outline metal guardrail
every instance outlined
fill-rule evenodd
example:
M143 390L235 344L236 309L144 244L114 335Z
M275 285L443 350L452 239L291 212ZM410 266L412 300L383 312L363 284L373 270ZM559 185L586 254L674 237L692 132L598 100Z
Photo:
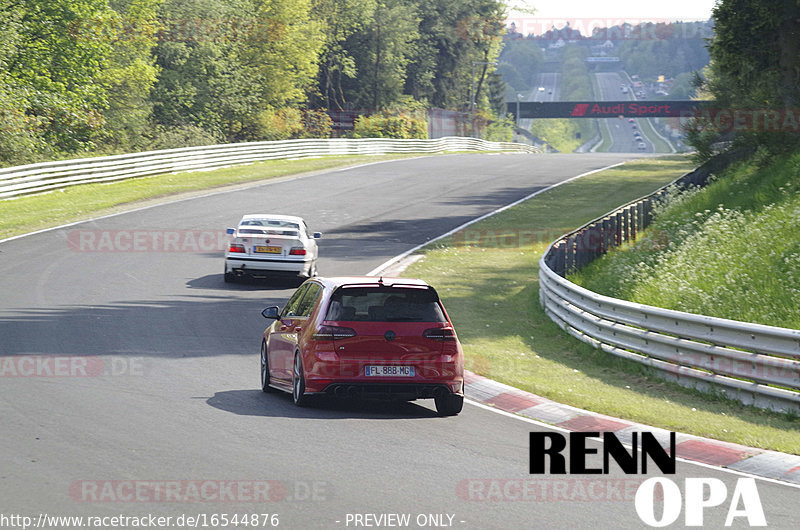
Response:
M625 205L564 236L550 245L540 261L539 283L541 304L550 318L573 336L609 353L650 366L666 378L699 390L723 393L729 397L762 408L800 414L800 331L693 314L634 303L597 294L566 280L567 274L582 267L614 247L633 239L651 222L653 206L667 192L665 187L648 196ZM702 185L718 165L701 167L674 182L678 185Z
M39 163L0 169L0 198L40 192L91 182L105 182L174 172L207 169L274 159L290 159L316 157L332 155L368 155L417 152L432 153L447 151L491 150L495 151L540 152L529 145L504 142L494 142L468 137L446 137L432 140L394 139L304 139L204 146L173 149L121 155Z

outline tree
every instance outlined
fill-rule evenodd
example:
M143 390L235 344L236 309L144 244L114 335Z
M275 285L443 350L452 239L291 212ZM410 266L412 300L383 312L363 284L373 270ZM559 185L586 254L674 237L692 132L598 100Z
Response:
M506 113L506 98L507 86L502 77L498 72L493 72L488 75L488 79L487 83L488 87L489 102L494 116L503 117Z
M505 75L511 76L508 82L518 90L526 90L533 87L535 76L540 72L544 57L539 44L535 39L516 39L506 40L499 56L499 61Z
M108 107L104 112L107 142L118 149L131 150L144 146L143 139L148 130L152 112L151 91L157 79L160 69L156 64L154 52L157 42L158 27L157 12L163 0L114 0L111 4L116 13L106 32L113 45L107 64L98 75L98 81L106 86L108 98Z
M713 12L715 23L715 37L709 47L713 62L713 67L720 82L711 89L721 101L760 105L777 103L788 107L796 104L800 96L797 89L800 79L800 35L795 28L800 15L800 7L797 2L784 2L766 3L755 0L726 0L717 4Z
M22 12L12 9L11 0L0 0L0 118L2 122L0 129L0 164L5 165L29 161L44 147L35 132L35 121L24 113L28 105L26 95L27 91L9 73L8 66L15 56L20 38L21 27L20 23Z
M156 49L158 65L163 70L153 91L155 117L161 123L174 126L192 124L232 141L258 139L257 117L260 111L303 103L316 78L318 57L323 44L321 26L310 17L311 5L309 0L165 0L160 14L168 38L160 40Z
M401 2L390 6L381 1L377 3L372 19L367 23L362 31L351 36L347 41L347 46L354 54L356 68L359 73L358 79L346 83L355 105L380 110L393 106L401 99L407 75L406 69L411 59L412 47L419 37L418 26L419 22L414 6Z
M37 132L49 146L57 150L72 152L91 149L104 123L102 113L108 104L105 86L97 81L104 65L111 53L112 46L108 39L94 30L98 27L105 27L114 15L105 0L27 0L22 8L17 8L19 29L14 50L7 60L8 76L20 90L27 91L27 95L16 103L25 105L25 113L36 121Z
M697 74L695 74L688 72L684 72L675 77L669 91L669 99L687 100L692 98L695 93L695 88L693 84L693 80Z
M724 0L714 7L715 36L709 47L712 62L704 89L710 92L715 99L715 106L722 108L748 108L752 109L775 108L796 109L800 95L797 88L800 83L800 35L796 30L796 23L800 16L800 5L796 2L762 2L754 0ZM762 146L768 150L794 149L798 142L797 135L778 132L740 132L736 135L748 146ZM707 142L712 141L708 123L697 122L702 130L692 132L693 145L701 152L710 153Z
M312 5L312 15L324 28L325 42L320 55L318 81L319 90L317 102L322 104L324 108L341 110L348 104L342 84L343 79L356 79L358 75L354 53L346 47L348 39L365 28L374 17L376 6L375 0L313 0Z
M420 16L420 42L415 56L409 69L416 74L410 77L412 84L408 86L408 92L418 100L426 100L433 106L445 108L464 108L469 105L472 86L473 63L493 63L500 53L504 5L496 0L418 0L418 12ZM487 64L476 64L475 100L482 104L481 97L486 75L495 68Z

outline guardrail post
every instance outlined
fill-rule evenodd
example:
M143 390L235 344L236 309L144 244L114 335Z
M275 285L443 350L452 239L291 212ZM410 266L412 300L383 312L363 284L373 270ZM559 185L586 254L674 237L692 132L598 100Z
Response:
M576 267L575 258L575 242L576 238L575 235L572 235L567 238L566 246L565 259L565 276L570 273L574 271Z
M593 259L592 241L594 232L594 227L589 225L585 230L581 231L577 249L579 258L577 266L579 269L584 267L590 263Z
M644 217L644 205L645 201L638 201L636 204L637 231L642 232L646 227Z
M644 222L647 227L652 223L653 219L653 211L654 199L651 197L644 201Z
M611 227L611 223L609 217L606 217L601 220L602 239L601 237L601 251L603 254L608 252L611 247L610 243Z
M602 246L603 234L602 223L595 223L591 225L587 244L589 245L589 257L588 262L592 262L602 256Z
M627 233L626 242L631 242L635 239L634 226L634 219L633 210L631 206L627 206L624 210L625 210L626 223Z
M620 231L620 236L619 245L623 244L627 241L628 231L627 215L624 209L619 211Z
M639 222L638 209L636 204L630 206L630 210L632 219L631 226L631 240L634 241L637 239L639 230Z
M566 243L562 240L560 240L551 247L551 252L547 255L546 265L557 274L562 277L565 276L566 260Z

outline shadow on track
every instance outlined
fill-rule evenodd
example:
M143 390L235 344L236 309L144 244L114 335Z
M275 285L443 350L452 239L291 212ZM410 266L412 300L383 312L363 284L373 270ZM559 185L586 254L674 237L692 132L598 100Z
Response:
M280 417L306 419L394 419L435 418L439 417L435 411L412 402L360 399L342 399L325 396L316 396L308 407L298 407L293 404L290 394L281 392L265 393L258 389L250 390L231 390L217 392L205 402L212 407L239 415L270 417Z
M212 274L190 280L186 282L186 286L192 289L207 289L227 291L266 291L292 289L299 287L305 279L288 276L271 278L260 278L244 277L235 279L235 281L229 283L225 283L222 274Z

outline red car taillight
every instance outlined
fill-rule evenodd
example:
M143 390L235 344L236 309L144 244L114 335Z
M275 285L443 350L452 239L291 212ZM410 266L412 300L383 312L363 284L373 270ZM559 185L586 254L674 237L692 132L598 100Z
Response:
M455 333L453 329L448 327L443 328L432 328L428 329L423 332L423 337L428 338L434 340L445 342L454 342L456 339Z
M312 339L317 340L335 340L356 337L356 331L352 328L337 326L327 326L323 325L312 335Z
M241 244L232 243L229 247L229 252L232 253L245 253L245 249L243 245Z
M307 252L305 248L299 247L295 247L290 249L289 255L306 255Z

